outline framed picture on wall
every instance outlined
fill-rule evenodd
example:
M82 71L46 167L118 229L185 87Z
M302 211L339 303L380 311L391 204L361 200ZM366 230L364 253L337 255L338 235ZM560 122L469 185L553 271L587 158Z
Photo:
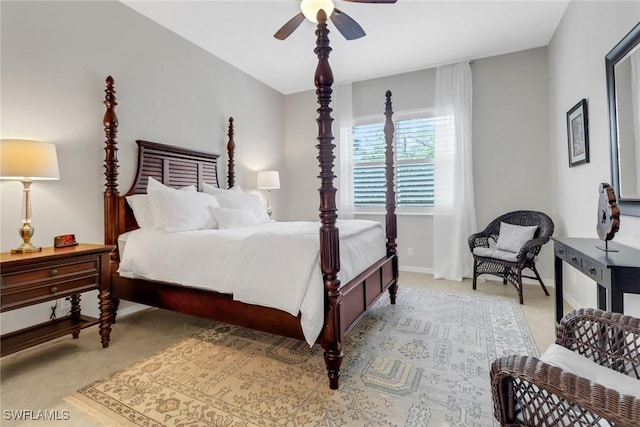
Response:
M569 165L570 167L589 162L589 149L588 126L588 116L586 99L582 99L572 108L567 113L568 150L569 156Z

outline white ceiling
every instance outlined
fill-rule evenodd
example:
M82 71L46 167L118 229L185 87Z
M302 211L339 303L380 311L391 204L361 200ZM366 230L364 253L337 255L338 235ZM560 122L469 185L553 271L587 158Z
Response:
M505 0L495 1L473 0L468 1L400 0L395 4L364 4L337 0L336 6L359 23L368 35L360 39L346 41L333 25L329 24L332 51L330 61L336 83L358 81L422 69L465 60L470 60L548 45L551 38L570 0ZM299 0L225 0L174 1L120 0L125 4L285 95L315 88L313 80L317 59L313 51L315 44L315 24L305 20L295 32L282 42L272 36L282 25L299 12Z

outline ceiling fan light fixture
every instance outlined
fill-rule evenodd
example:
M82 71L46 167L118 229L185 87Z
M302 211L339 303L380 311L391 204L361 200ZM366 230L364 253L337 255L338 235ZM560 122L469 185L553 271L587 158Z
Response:
M317 14L320 9L323 9L328 17L333 13L335 7L332 0L302 0L300 7L302 12L306 18L312 22L317 23Z

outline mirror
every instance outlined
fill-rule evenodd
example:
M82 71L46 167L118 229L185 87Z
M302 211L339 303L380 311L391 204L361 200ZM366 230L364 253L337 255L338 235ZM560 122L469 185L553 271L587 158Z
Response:
M610 130L612 185L618 199L618 203L622 215L640 216L640 22L605 56Z

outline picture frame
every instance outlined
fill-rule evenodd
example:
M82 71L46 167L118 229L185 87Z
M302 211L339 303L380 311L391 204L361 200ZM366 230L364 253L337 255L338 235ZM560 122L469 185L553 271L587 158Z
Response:
M572 108L567 113L568 150L569 158L569 167L571 167L589 162L589 147L588 124L588 118L587 101L583 98Z

